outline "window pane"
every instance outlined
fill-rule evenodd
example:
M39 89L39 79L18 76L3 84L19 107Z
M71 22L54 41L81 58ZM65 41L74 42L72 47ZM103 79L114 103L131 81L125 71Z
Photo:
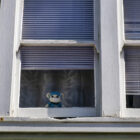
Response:
M41 70L22 70L21 77L21 81L20 102L20 107L45 107L45 105L49 103L48 98L46 98L46 93L53 91L57 91L61 93L63 93L62 100L62 106L65 107L94 107L94 71L92 70L45 70L47 71Z
M138 47L127 47L125 50L125 61L126 77L126 106L128 108L140 108L140 48Z
M140 48L138 47L127 47L125 50L125 58L126 74L126 93L130 95L136 95L140 94Z
M83 47L75 46L59 46L55 47L45 46L29 46L27 47L21 47L20 51L21 53L21 63L22 69L27 70L41 70L45 69L46 70L67 70L71 69L82 70L90 70L94 68L94 47L90 46L81 46Z
M126 107L129 108L140 108L140 95L127 95L126 98Z
M48 39L57 40L57 39L61 40L65 39L66 40L94 40L94 11L95 13L94 6L94 0L24 0L24 5L23 26L23 31L22 38L25 39Z
M124 10L125 26L125 35L126 39L130 40L131 39L137 40L140 39L140 0L124 0Z

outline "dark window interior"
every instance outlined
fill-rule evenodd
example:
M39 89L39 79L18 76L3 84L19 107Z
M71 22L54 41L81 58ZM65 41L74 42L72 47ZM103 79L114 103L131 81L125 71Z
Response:
M61 93L63 93L62 100L62 106L65 107L94 107L94 97L95 99L94 92L94 71L92 70L22 70L21 75L21 79L20 100L20 107L44 107L48 103L48 99L46 97L46 93L53 91L57 91Z
M126 107L129 108L140 108L140 95L127 95L126 98Z

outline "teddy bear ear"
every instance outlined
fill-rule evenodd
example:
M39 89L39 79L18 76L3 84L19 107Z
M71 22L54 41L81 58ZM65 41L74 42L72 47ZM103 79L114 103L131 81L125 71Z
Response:
M47 98L50 98L50 94L49 91L46 95Z

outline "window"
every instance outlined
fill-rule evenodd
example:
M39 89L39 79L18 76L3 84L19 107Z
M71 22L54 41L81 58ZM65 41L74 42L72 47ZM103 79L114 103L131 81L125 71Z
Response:
M40 0L42 1L36 0L24 0L24 7L23 26L22 39L27 39L52 40L95 40L94 33L95 28L94 27L94 4L94 0L65 0L67 1L61 0Z
M19 73L19 77L16 84L21 85L17 88L18 94L16 112L16 116L33 117L68 117L91 116L96 116L97 106L96 82L97 76L96 66L97 62L97 56L96 52L97 42L97 21L95 22L96 15L95 0L40 0L24 0L22 31L20 49L17 62L18 68L22 68L18 71ZM48 93L52 91L56 91L62 94L61 98L62 108L55 108L44 107L49 103L49 99L45 96Z
M124 9L125 25L125 38L128 40L139 40L140 38L140 19L139 21L140 17L140 10L139 5L140 7L140 1L138 0L124 0Z
M64 94L62 98L62 103L63 107L94 107L94 55L94 51L93 47L66 47L68 46L60 47L41 47L21 47L21 62L22 66L21 81L20 107L44 107L47 102L46 93L53 91L57 91Z
M134 117L138 117L140 114L140 109L139 111L140 105L140 20L139 22L140 16L139 12L140 13L139 9L140 1L138 0L124 0L124 10L125 28L125 44L124 53L125 63L125 67L126 93L125 97L126 101L125 108L125 116Z
M125 51L125 56L126 72L126 104L127 102L126 107L129 108L140 108L140 51L139 47L128 47Z

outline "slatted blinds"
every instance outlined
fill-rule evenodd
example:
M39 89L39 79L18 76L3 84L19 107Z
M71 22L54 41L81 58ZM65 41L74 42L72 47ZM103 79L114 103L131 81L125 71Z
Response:
M126 72L126 91L127 95L140 95L140 48L138 47L129 47L125 49L125 56Z
M125 27L125 35L126 39L131 40L131 39L134 40L139 40L140 38L140 0L124 0L124 11Z
M22 69L25 70L43 70L41 69L50 70L64 70L62 69L72 70L76 69L76 70L80 69L85 70L89 70L94 68L94 48L92 47L74 47L76 46L70 47L39 47L41 46L34 47L30 46L32 47L21 47L21 55Z
M94 26L95 12L94 7L95 5L94 0L24 0L24 5L23 26L23 31L22 38L25 39L38 39L67 40L94 40L95 38L95 30Z

